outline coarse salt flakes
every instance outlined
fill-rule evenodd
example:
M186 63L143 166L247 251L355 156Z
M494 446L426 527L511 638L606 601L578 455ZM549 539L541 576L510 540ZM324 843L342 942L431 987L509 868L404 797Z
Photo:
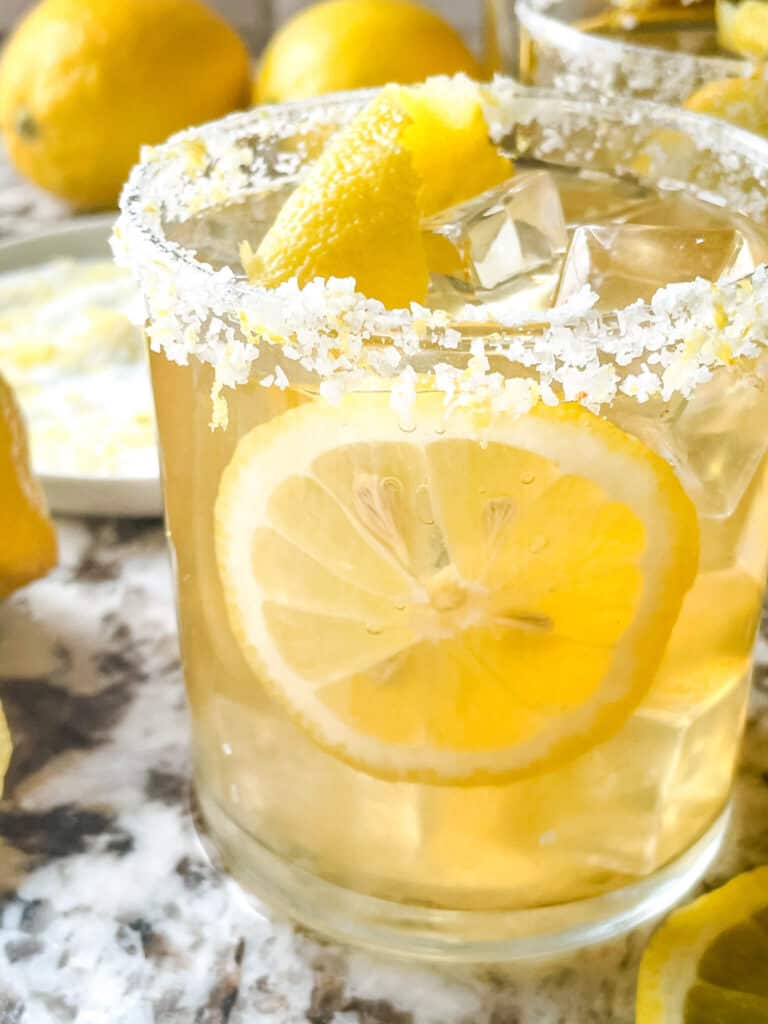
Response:
M618 393L643 401L658 393L687 395L720 365L759 353L768 337L768 274L760 267L749 280L716 285L704 280L664 286L646 303L638 302L613 314L595 311L596 294L586 286L557 308L525 314L498 304L465 308L466 323L421 305L392 310L357 292L354 278L317 279L300 288L295 279L270 290L248 282L228 268L216 272L166 235L165 226L216 203L257 192L281 177L301 175L307 146L290 145L320 127L349 121L365 101L353 96L284 108L262 108L182 133L164 145L147 150L124 191L121 217L112 240L117 260L130 268L142 289L150 345L178 363L192 355L213 365L216 382L235 387L254 375L266 386L287 387L290 373L261 361L282 352L291 364L319 378L319 394L334 403L370 373L393 377L392 402L402 413L415 393L415 380L444 392L448 404L487 398L498 407L521 408L529 401L580 401L594 410L612 402ZM687 126L697 158L690 174L701 176L708 152L719 160L718 200L766 221L768 214L768 143L683 111L669 111L639 102L602 107L556 98L499 77L483 92L490 135L497 140L526 130L537 139L533 156L561 161L593 159L601 146L614 153L630 122L650 130ZM704 193L712 184L698 179L692 183ZM616 173L631 173L631 166L619 166Z

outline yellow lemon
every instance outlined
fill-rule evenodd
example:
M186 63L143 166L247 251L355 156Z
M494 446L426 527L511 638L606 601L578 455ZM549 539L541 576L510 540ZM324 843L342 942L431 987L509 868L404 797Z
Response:
M355 277L359 291L394 308L425 299L428 280L427 256L421 234L422 217L491 187L511 175L514 167L489 140L477 85L461 77L452 80L440 78L412 89L389 85L345 128L338 133L308 171L299 187L290 195L254 255L246 245L242 260L250 278L272 287L296 275L301 285L316 277Z
M218 565L232 630L255 674L320 745L373 775L452 784L473 783L545 771L615 733L649 688L697 565L698 537L695 511L668 464L636 440L580 406L539 407L524 417L496 413L484 428L472 410L456 410L446 417L442 393L419 392L406 429L382 392L347 395L336 409L320 401L306 403L244 436L222 478L215 508L215 540Z
M743 128L762 135L768 135L768 82L761 79L749 78L730 78L708 82L688 98L684 105L687 109L722 119Z
M639 973L636 1024L764 1024L768 1019L768 867L762 867L738 877L672 914L654 935L643 956Z
M198 0L42 0L22 21L9 40L0 63L0 126L11 160L23 175L79 208L114 206L129 169L138 157L141 144L157 144L173 132L192 124L212 119L249 103L250 67L246 48L231 27Z
M456 30L437 14L408 0L330 0L312 6L296 15L279 30L264 53L254 90L254 102L277 102L351 89L381 85L391 82L410 84L436 74L451 74L462 71L476 78L479 72L478 64Z
M402 139L405 118L386 95L381 95L363 114L334 139L310 169L302 184L289 196L253 258L245 249L243 261L249 276L271 287L296 275L301 285L316 277L356 277L358 289L392 307L407 305L411 298L425 296L428 272L420 236L419 180Z
M12 746L10 732L3 711L1 704L0 706L0 797L2 797L4 780L10 760L12 750Z
M513 165L488 138L488 129L477 85L461 76L450 79L439 77L414 88L392 88L390 92L395 102L406 112L410 119L404 130L403 140L412 155L415 169L422 183L420 199L423 216L428 216L470 198L502 182L513 173Z
M723 48L740 55L759 59L768 55L768 4L763 0L742 0L738 3L731 0L717 0L715 12L718 32L718 42Z
M44 574L52 568L57 559L57 547L54 527L48 515L44 495L30 468L26 432L21 413L8 384L0 377L0 497L0 599L24 584Z

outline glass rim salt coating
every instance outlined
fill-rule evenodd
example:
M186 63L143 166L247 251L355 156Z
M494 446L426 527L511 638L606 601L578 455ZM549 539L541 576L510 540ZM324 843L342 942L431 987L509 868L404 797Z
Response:
M653 94L654 102L679 104L706 82L727 78L751 77L759 66L746 58L690 53L604 36L579 28L574 22L567 20L569 0L516 0L514 17L537 45L555 51L562 66L556 73L551 87L564 90L567 94L604 96L609 93ZM627 28L634 27L637 12L617 6L612 10L627 19Z
M548 404L575 400L595 410L621 393L643 402L653 396L688 395L717 369L740 357L756 358L768 338L768 265L760 265L747 277L724 285L701 279L661 287L652 298L606 314L592 309L596 296L587 288L563 305L521 316L475 307L472 320L452 320L446 312L412 303L409 309L392 309L355 291L354 279L317 279L300 288L295 279L271 289L254 284L228 267L215 269L169 237L165 227L225 204L296 181L308 158L300 138L315 129L340 126L353 117L375 93L366 91L259 108L179 133L160 146L145 149L124 190L113 242L116 258L134 272L144 298L144 315L150 346L180 364L195 356L215 368L214 401L224 387L235 387L262 370L261 384L285 387L298 368L320 377L320 394L337 401L346 390L370 387L372 378L393 377L393 405L407 405L426 382L460 405L489 399L494 410L528 411L539 399ZM513 150L511 155L632 177L645 184L676 188L768 225L768 140L705 116L633 98L610 97L610 103L576 100L500 77L480 88L491 138ZM671 158L661 141L671 135L685 143ZM633 172L632 161L642 155L644 174ZM466 356L464 366L455 366L457 354Z

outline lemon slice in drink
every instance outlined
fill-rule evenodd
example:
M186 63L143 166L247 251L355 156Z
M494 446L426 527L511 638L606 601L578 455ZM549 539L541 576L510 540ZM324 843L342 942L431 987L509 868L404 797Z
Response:
M644 953L639 976L636 1020L640 1024L764 1024L768 1019L768 866L743 874L672 914L655 934Z
M410 420L402 427L383 393L348 395L337 408L313 401L253 430L241 440L221 482L215 510L215 540L220 576L232 629L255 673L319 744L373 775L448 783L478 782L541 771L595 744L616 730L648 688L695 570L698 540L694 509L668 465L642 444L579 406L541 407L523 417L495 413L490 426L479 428L472 411L455 411L446 420L442 393L419 393Z

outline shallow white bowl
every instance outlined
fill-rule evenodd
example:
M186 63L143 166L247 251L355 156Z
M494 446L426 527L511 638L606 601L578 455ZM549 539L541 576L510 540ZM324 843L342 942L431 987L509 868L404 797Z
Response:
M159 474L137 477L63 476L42 474L40 478L46 492L51 509L56 513L102 516L137 517L154 517L162 515L163 507ZM77 218L45 233L0 244L0 273L35 265L60 257L90 258L110 256L109 239L116 214Z

